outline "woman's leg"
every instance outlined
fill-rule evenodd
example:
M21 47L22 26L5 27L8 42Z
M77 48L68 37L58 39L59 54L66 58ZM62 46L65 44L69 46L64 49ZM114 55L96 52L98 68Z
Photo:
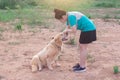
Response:
M80 44L80 50L79 48L80 52L79 50L80 54L80 65L83 69L86 65L87 54L87 50L88 44Z

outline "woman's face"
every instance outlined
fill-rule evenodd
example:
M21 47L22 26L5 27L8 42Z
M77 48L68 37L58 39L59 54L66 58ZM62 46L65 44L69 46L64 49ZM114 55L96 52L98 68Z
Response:
M63 18L59 20L61 21L59 22L65 23L66 22Z
M63 15L61 19L60 18L60 22L65 23L67 20L67 15Z

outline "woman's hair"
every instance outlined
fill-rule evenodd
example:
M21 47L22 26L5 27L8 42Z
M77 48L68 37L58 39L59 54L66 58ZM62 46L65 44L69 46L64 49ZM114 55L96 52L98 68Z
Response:
M66 11L58 9L54 9L55 17L57 19L61 19L63 15L66 15Z

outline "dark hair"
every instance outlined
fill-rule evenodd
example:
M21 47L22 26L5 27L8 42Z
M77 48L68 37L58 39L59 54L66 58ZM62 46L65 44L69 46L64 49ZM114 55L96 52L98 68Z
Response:
M57 19L61 19L63 15L66 15L66 11L58 9L54 9L55 17Z

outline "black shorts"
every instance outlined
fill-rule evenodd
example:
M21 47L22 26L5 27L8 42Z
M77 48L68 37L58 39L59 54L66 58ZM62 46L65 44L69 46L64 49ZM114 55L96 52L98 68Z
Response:
M86 44L90 43L94 41L96 41L96 30L92 30L92 31L81 32L79 40L80 44Z

